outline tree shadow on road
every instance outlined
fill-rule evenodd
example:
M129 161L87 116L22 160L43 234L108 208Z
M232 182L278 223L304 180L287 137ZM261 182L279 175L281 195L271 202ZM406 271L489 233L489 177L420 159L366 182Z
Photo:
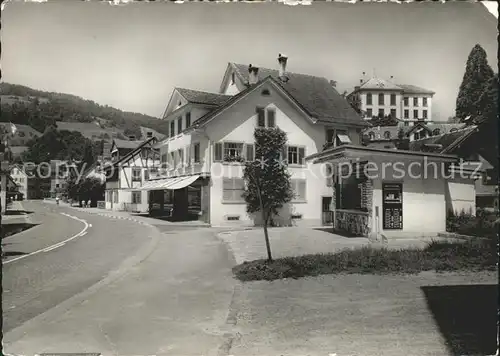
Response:
M494 285L457 285L453 286L428 286L422 287L429 308L445 340L451 355L494 355L496 351L497 335L497 329L496 325L497 315L498 287Z
M4 213L4 215L8 215L12 216L19 215L27 215L35 213L33 211L17 210L6 210Z
M39 225L40 224L26 223L8 223L6 224L2 224L0 228L0 235L1 239L11 236L24 231L32 228Z

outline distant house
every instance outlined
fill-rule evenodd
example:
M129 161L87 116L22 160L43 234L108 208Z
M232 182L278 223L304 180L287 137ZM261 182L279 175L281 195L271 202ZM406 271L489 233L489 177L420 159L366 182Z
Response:
M125 156L131 152L144 143L144 140L132 140L113 139L110 150L111 160L116 161Z
M29 147L27 146L10 146L9 149L12 155L12 159L15 161L17 161L21 160L22 156L23 153L27 151Z
M480 207L494 209L498 209L498 192L496 191L498 178L493 162L486 160L478 149L479 129L477 125L473 125L463 126L458 129L451 129L448 133L424 138L412 141L409 147L411 151L431 152L445 154L452 154L456 155L462 159L462 165L468 165L477 170L479 175L476 180L472 188L457 177L449 186L449 198L454 201L453 208L454 212L459 212L463 210L467 212L471 210L475 214L475 208Z
M402 139L410 142L433 136L438 136L459 130L465 126L464 124L444 123L434 123L418 122L412 126L408 126L400 124L396 126L374 126L367 129L363 132L365 139L365 144L370 147L377 148L394 148L398 145L395 144ZM400 138L400 131L402 131L403 136Z
M165 139L166 135L162 134L155 130L147 127L142 126L140 127L141 133L141 138L144 140L154 137L159 140Z
M156 174L160 164L160 159L158 151L154 146L158 140L154 137L140 143L139 145L131 149L117 160L104 168L104 172L106 177L106 198L105 208L111 210L122 210L136 212L148 212L148 192L140 189L143 184L148 181L151 174Z
M15 165L11 168L10 172L10 176L17 186L18 188L19 193L21 193L25 199L31 199L30 197L30 193L28 187L28 182L30 178L30 175L25 171L23 166L21 165Z
M9 139L9 146L25 146L29 141L38 137L43 134L29 126L30 125L15 124L16 131L12 138ZM4 130L10 130L10 123L0 123L0 127Z

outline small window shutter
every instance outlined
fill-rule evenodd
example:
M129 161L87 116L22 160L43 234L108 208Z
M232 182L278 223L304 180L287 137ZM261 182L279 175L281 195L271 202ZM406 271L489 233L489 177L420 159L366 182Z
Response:
M288 162L288 146L286 145L284 145L281 153L281 158L280 156L281 161L285 161Z
M298 150L298 163L302 165L306 164L305 163L305 148L301 147L299 147Z
M265 127L265 112L263 108L259 108L259 106L256 110L257 116L257 127Z
M275 127L275 110L273 109L269 109L267 110L268 122L268 127L273 128L271 127Z
M194 154L194 160L196 163L200 162L200 145L199 143L195 143L194 147L194 151L193 156Z
M252 144L247 144L246 147L246 160L249 161L253 161L255 159L254 156L254 145Z
M214 161L222 161L222 143L220 142L216 142L214 146Z

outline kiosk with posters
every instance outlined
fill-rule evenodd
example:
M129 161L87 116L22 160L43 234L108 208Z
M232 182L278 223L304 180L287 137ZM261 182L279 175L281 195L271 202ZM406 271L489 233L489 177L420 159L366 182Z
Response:
M390 230L399 230L403 229L403 217L402 194L402 183L382 183L383 205L383 229Z

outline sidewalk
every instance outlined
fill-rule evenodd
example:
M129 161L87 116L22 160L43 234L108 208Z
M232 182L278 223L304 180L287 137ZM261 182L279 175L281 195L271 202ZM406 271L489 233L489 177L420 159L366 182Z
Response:
M64 206L73 208L73 209L88 213L115 219L134 221L134 222L146 224L160 226L158 225L173 227L203 227L207 228L211 225L198 221L172 222L160 219L153 218L134 213L123 211L114 211L96 208L96 207L87 208L83 208L76 206L72 206L68 203L60 202L60 206ZM44 200L44 204L45 203L57 204L52 200Z
M309 254L330 253L334 253L347 248L360 248L364 246L379 247L384 247L389 249L424 248L433 240L448 240L451 238L439 237L432 238L398 239L390 239L385 243L377 242L373 242L366 238L362 237L346 237L326 231L325 228L286 227L280 228L277 227L268 229L272 253L275 258L304 255ZM229 246L233 253L238 264L248 261L267 258L267 255L263 230L259 228L257 229L248 229L241 231L231 231L221 232L217 235Z

